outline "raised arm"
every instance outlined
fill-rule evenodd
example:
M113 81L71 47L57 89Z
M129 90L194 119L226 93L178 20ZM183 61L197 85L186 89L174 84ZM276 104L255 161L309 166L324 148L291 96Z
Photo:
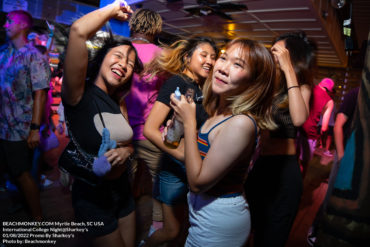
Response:
M282 44L276 43L271 49L273 54L277 57L280 67L284 74L286 79L288 91L289 109L293 124L298 127L304 124L309 115L309 102L311 94L311 88L307 85L303 85L299 87L299 84L292 64L290 59L289 50L285 48Z
M80 100L84 91L88 60L88 51L86 45L86 41L92 37L109 19L114 18L118 19L122 21L126 20L132 11L129 6L125 5L126 3L122 0L117 0L112 3L102 8L89 13L85 15L73 23L70 30L64 69L64 77L62 87L62 95L65 102L71 105L76 105Z

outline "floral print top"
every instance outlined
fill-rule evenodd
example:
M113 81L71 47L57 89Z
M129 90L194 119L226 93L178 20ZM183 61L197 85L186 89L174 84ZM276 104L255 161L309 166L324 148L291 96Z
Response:
M33 104L33 92L40 90L49 88L49 84L51 73L47 57L41 54L32 44L28 44L17 50L10 42L0 47L0 139L11 141L17 141L26 140L29 134L30 124L32 120Z

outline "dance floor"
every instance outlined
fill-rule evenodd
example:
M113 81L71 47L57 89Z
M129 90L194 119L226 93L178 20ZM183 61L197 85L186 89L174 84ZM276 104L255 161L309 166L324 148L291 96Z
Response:
M307 232L313 221L317 211L326 193L327 187L327 181L332 163L333 157L328 157L322 154L322 150L316 150L314 158L309 165L304 181L304 191L298 213L286 247L302 247L309 246L307 243ZM74 217L73 210L71 206L71 195L69 189L62 186L59 182L59 172L57 166L58 157L69 140L63 135L56 134L60 143L59 147L51 150L46 153L46 161L53 168L46 173L46 177L53 182L51 185L41 190L41 204L44 217L46 222L74 222ZM140 241L147 233L151 223L151 208L152 204L150 196L150 186L151 180L148 173L144 173L141 190L142 195L136 199L137 211L136 209L137 219L137 241ZM29 221L29 217L24 207L13 214L8 212L11 203L9 191L0 191L0 217L2 222L15 221ZM51 246L84 246L78 236L71 239L63 238L57 240L56 244ZM57 115L53 115L53 119L57 124ZM10 192L14 195L17 192ZM41 246L49 246L44 244ZM3 246L0 242L0 246Z

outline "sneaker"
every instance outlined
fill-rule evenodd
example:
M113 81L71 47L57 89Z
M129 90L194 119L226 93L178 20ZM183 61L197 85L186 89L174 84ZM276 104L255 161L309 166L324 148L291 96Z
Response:
M329 150L327 150L323 152L323 155L330 157L334 156L333 155Z
M44 188L49 186L53 184L55 182L48 179L46 177L42 182L41 184L43 188L44 186Z
M5 186L8 191L18 191L18 189L16 185L14 184L9 180L7 180Z
M142 247L145 243L145 241L143 240L141 240L138 246L138 247Z
M307 241L310 246L313 247L316 241L316 236L313 231L313 227L311 226L308 231L307 237Z
M148 238L157 230L152 226L154 225L151 225L148 233ZM141 240L138 246L138 247L142 247L145 243L145 240Z
M151 225L148 233L148 237L149 237L157 230L152 226L154 225Z

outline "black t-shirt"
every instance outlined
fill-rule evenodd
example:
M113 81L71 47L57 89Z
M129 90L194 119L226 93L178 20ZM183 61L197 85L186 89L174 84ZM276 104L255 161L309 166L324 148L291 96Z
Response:
M346 115L347 117L348 118L343 127L344 139L345 144L350 135L351 130L351 126L355 109L357 104L357 100L359 91L359 87L358 87L354 89L353 89L346 94L342 103L340 106L338 113L342 113Z
M132 138L132 130L127 121L123 116L118 105L110 96L95 85L91 85L86 88L81 100L77 105L71 106L63 102L65 115L66 119L69 123L69 129L72 134L83 150L93 155L97 155L99 149L102 141L102 133L103 125L99 113L99 109L105 125L110 132L110 138L119 142L124 142Z
M171 77L164 83L159 92L157 99L157 101L164 103L170 107L170 98L171 94L175 92L176 88L179 87L181 94L185 95L188 88L194 89L194 97L193 99L196 104L196 113L197 129L199 129L202 124L207 120L208 116L202 104L200 99L202 98L202 92L199 88L198 84L187 76L185 75L176 75ZM173 115L173 111L171 107L171 111L164 123Z

